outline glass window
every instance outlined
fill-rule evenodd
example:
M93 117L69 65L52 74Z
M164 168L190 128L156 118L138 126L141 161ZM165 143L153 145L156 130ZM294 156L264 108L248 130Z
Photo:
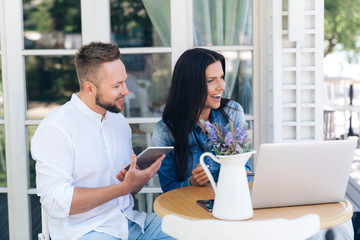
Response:
M226 71L225 76L226 84L225 97L230 98L239 103L243 108L245 114L253 114L253 80L252 57L252 51L225 51L221 52L224 56L226 60Z
M77 77L73 60L74 56L25 56L26 76L27 102L27 119L41 119L48 115L51 112L69 100L73 92L79 92L79 87Z
M78 83L72 56L64 56L60 57L48 56L25 56L27 87L27 98L28 102L27 115L27 119L42 119L58 107L70 99L73 92L79 91ZM126 117L152 117L161 116L163 106L165 102L168 90L170 86L171 78L170 54L140 54L122 55L121 59L125 64L128 75L127 85L130 92L126 98L125 109L124 113Z
M25 49L76 49L80 47L82 43L81 28L81 19L80 0L64 0L60 1L46 0L23 0L24 46Z
M4 125L0 125L0 187L5 187L7 186L6 173L6 168L5 149L5 136ZM3 118L3 97L2 78L2 72L1 57L0 60L0 118ZM1 230L0 233L1 235Z
M166 53L164 54L136 54L122 55L121 59L126 67L127 75L128 73L127 86L129 90L129 94L125 99L125 106L124 115L127 117L161 117L162 111L171 82L171 61L170 54Z
M29 195L30 204L31 220L32 239L35 240L39 239L37 235L42 232L41 217L41 207L40 198L36 195Z
M0 194L0 214L1 218L0 219L0 239L10 239L9 236L9 232L8 213L8 207L7 194L1 193Z
M6 187L7 185L6 172L6 168L5 149L5 132L4 125L0 125L0 187Z
M122 48L127 47L141 47L164 46L170 46L170 0L135 0L131 1L125 0L110 0L111 8L111 34L112 42L117 43L118 46Z
M30 188L36 188L35 163L36 163L31 154L31 140L34 135L36 130L38 126L27 126L27 137L28 141L27 145L28 149L28 154L29 164L28 162L29 170L29 182Z
M3 87L2 82L3 84L2 77L2 69L1 54L0 57L0 118L4 118L4 104L3 91Z
M194 46L212 46L235 45L252 45L252 6L253 4L251 0L228 0L224 1L210 0L205 0L201 1L193 0Z
M255 148L254 137L253 138L254 134L254 121L246 121L248 128L247 135L248 143L252 146L253 150ZM250 165L252 170L254 170L254 155L252 155L249 161ZM253 181L253 180L254 179L250 180Z
M156 123L141 123L137 124L130 124L130 126L132 130L132 141L134 153L137 155L139 154L149 146L151 146L151 136Z

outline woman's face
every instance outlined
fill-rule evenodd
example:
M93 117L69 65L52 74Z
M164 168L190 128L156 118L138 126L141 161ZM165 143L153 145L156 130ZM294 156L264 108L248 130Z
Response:
M210 110L211 109L216 109L220 107L220 103L222 94L225 89L225 85L224 74L221 63L220 61L216 61L207 67L205 72L207 84L207 97L205 105L204 110L206 109Z

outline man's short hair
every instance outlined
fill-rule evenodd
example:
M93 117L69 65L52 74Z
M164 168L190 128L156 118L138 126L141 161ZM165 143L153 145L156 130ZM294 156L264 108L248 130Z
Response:
M106 62L111 62L120 59L120 52L118 46L110 43L96 42L91 42L80 47L75 56L74 60L76 71L78 78L80 89L82 91L84 81L88 81L92 83L97 87L99 83L99 69L101 65Z

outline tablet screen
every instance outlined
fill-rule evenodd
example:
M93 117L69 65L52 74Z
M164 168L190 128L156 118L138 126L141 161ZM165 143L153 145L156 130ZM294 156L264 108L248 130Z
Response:
M147 168L163 154L165 154L165 155L172 150L173 150L174 147L173 146L170 146L166 147L149 147L147 148L137 156L137 164L141 170ZM129 163L125 168L127 171L129 167L131 165Z

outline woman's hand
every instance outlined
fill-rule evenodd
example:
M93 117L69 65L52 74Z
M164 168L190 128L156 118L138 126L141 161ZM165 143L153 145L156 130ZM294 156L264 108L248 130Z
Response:
M192 175L189 180L191 185L206 185L209 180L204 170L200 164L200 162L192 172Z

